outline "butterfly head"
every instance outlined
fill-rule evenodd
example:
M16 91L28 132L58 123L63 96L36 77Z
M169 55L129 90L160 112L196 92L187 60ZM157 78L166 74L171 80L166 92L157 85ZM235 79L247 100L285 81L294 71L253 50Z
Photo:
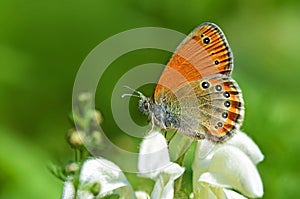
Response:
M140 92L127 86L123 86L133 91L135 93L133 94L123 94L121 98L129 96L130 97L138 97L139 99L138 103L138 107L141 113L146 114L144 115L149 115L152 108L154 104L152 99L148 97L147 97Z
M143 113L145 115L149 115L150 111L151 110L153 105L153 101L149 98L144 96L140 96L140 99L138 103L138 107L141 113Z

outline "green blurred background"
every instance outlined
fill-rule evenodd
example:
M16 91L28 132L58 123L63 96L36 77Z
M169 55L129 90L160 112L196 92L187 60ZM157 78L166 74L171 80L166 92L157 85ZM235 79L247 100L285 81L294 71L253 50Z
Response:
M65 140L65 135L71 125L67 118L71 108L73 82L80 65L89 52L102 41L113 35L131 28L153 26L169 28L186 34L201 23L208 21L218 24L225 33L235 56L235 68L233 75L243 90L246 107L246 118L242 129L254 139L265 155L265 160L258 166L264 183L265 194L264 198L272 199L283 198L297 198L300 194L300 176L299 161L300 141L299 103L300 95L299 89L300 73L300 2L295 0L262 0L244 1L232 0L206 1L194 0L190 1L158 0L147 1L119 0L104 1L88 0L58 0L47 1L29 0L0 0L0 161L0 199L25 198L60 198L63 183L50 174L46 167L49 162L63 163L72 158L72 153ZM166 63L171 53L155 50L139 50L123 56L115 62L109 74L118 73L121 66L133 67L139 64L153 62ZM97 99L103 99L96 102L97 106L103 112L104 118L111 118L108 105L111 90L119 75L106 79L102 90L98 89ZM137 141L122 136L110 120L106 119L103 125L111 129L111 138L120 145L128 145L137 150Z

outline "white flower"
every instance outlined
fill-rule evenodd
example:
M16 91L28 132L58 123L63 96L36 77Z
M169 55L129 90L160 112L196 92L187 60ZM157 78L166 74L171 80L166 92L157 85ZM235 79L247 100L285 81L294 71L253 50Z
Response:
M69 177L69 180L68 178L64 184L64 187L62 195L62 199L74 199L75 195L75 188L71 179Z
M125 176L118 166L111 162L102 158L95 159L86 160L82 167L79 178L79 184L77 192L77 198L82 199L89 199L100 198L104 196L113 194L117 194L123 199L131 198L136 199L135 194L131 186L127 180ZM75 190L73 185L71 181L67 181L64 188L63 199L73 199L75 194Z
M73 182L76 179L69 177L65 183L62 199L73 199L75 196L80 199L98 199L111 194L118 194L120 199L173 199L174 195L174 181L184 173L184 168L175 163L171 162L167 143L163 135L158 132L153 132L144 138L140 148L139 159L138 164L139 176L149 178L155 181L155 184L151 196L142 191L134 191L123 173L118 166L111 162L102 158L92 159L86 160L82 166L79 178L79 184L76 191ZM214 199L245 199L245 197L262 197L263 193L263 187L261 179L255 165L262 161L264 157L257 146L246 134L239 132L232 138L225 143L221 144L215 144L207 140L199 141L195 153L195 157L193 165L193 192L189 198ZM172 150L174 159L184 153L190 144L190 140L178 140L173 142Z
M146 192L140 191L136 191L135 194L136 198L139 199L150 199L150 197Z
M174 193L174 181L183 174L184 168L175 163L172 163L170 160L167 143L163 135L158 132L153 132L146 136L141 145L139 156L138 168L140 173L139 172L139 176L149 178L156 181L154 187L153 191L151 195L151 199L173 199Z
M195 198L222 199L241 199L245 196L253 198L262 197L263 193L263 185L259 174L255 165L264 159L263 155L255 143L245 134L241 132L239 132L224 144L213 144L209 141L205 140L198 142L195 154L195 159L193 165L193 188ZM239 191L241 194L231 190L232 189Z

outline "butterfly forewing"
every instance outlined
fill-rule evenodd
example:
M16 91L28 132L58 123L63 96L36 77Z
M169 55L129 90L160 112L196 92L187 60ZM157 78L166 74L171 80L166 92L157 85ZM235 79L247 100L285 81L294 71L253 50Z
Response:
M161 92L168 92L177 88L181 85L190 82L215 74L223 74L230 77L233 66L232 59L233 61L231 50L221 29L214 24L210 23L204 23L197 28L191 33L187 37L179 46L165 68L160 78L157 86L155 90L155 99L159 98Z

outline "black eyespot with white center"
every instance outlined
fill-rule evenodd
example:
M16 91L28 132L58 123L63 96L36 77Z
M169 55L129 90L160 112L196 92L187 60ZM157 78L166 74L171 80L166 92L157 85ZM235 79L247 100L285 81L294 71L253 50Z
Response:
M207 37L206 36L203 40L204 45L205 44L209 44L210 43L210 39Z
M223 126L222 122L218 122L217 125L218 127L222 127Z
M224 106L228 108L229 106L230 108L230 102L229 101L225 101L224 104Z
M224 112L223 111L222 116L223 118L227 118L228 117L228 113Z
M221 91L222 90L222 86L220 85L216 85L215 89L217 90L215 91Z
M209 88L210 84L209 82L205 81L201 83L202 88L205 89Z
M215 65L218 65L219 63L219 61L217 59L215 62Z
M223 95L225 98L229 98L230 97L230 93L227 91L223 93Z

